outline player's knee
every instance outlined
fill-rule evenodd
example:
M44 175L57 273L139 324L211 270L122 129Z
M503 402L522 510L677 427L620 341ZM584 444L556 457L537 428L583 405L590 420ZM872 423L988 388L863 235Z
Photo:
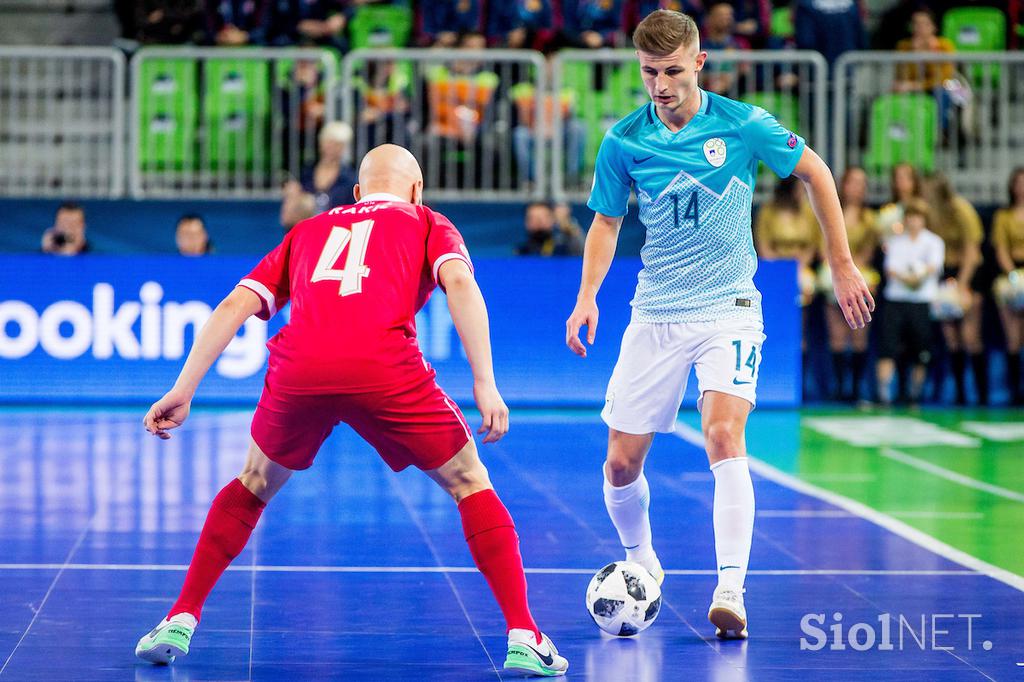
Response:
M480 467L472 470L462 472L450 482L446 489L457 504L466 498L478 492L492 488L487 471L481 464Z
M704 433L707 452L712 458L719 459L743 456L743 441L742 428L737 424L727 420L713 422L706 427Z
M267 477L261 472L254 469L246 468L239 474L238 479L248 490L258 497L265 498L270 488L270 483Z
M639 475L643 464L642 460L631 457L624 453L618 452L609 452L606 462L606 475L610 483L614 486L619 486L627 485L635 480Z

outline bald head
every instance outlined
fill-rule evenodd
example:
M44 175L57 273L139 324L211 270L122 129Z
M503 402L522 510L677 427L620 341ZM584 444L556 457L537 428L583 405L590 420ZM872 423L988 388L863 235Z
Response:
M357 200L363 196L378 193L390 193L416 204L421 203L423 179L421 170L415 157L405 148L391 144L385 144L374 148L365 155L359 167L359 183L355 189Z

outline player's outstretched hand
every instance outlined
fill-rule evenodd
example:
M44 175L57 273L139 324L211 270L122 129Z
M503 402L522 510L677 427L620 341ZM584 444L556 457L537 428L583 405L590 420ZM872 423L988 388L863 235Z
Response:
M566 343L569 348L580 357L587 357L587 350L578 335L583 326L587 326L587 343L592 346L595 340L598 321L598 308L595 300L580 298L566 323Z
M474 399L482 417L482 423L477 434L484 434L483 443L493 443L501 439L509 429L509 410L493 382L474 382Z
M852 262L846 265L833 269L833 284L837 302L840 307L849 326L853 329L864 328L872 319L871 314L875 309L875 302L862 275Z
M183 392L172 389L159 400L153 404L143 420L146 430L162 439L170 438L169 430L179 427L187 419L190 410L191 396Z

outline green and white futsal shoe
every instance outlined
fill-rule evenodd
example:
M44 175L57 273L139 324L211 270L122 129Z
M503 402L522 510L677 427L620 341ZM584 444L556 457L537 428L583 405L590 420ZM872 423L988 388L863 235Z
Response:
M190 641L197 626L197 620L189 613L178 613L169 619L165 619L155 628L139 640L135 652L136 656L148 662L159 664L168 664L174 661L176 657L188 655Z
M563 657L559 655L556 648L547 635L542 634L542 642L538 644L532 631L524 629L511 629L508 634L508 647L507 656L503 666L506 671L528 676L542 676L549 677L565 675L569 666L568 661Z
M748 638L747 621L743 600L743 589L719 586L715 590L707 618L716 628L716 636L721 639L744 639Z

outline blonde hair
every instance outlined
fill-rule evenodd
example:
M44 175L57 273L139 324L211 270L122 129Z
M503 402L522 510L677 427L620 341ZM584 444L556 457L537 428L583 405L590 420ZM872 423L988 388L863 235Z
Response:
M637 50L657 56L666 56L677 50L681 46L695 45L699 43L699 31L693 19L687 15L671 10L659 9L649 14L637 27L633 35L633 42Z
M347 147L351 142L353 137L353 132L350 125L341 121L334 121L325 124L321 130L318 138L321 143L327 140L339 142L343 144Z
M932 215L932 209L928 202L922 198L914 198L906 202L904 209L904 219L910 216L915 215L924 218L926 225L931 221Z

